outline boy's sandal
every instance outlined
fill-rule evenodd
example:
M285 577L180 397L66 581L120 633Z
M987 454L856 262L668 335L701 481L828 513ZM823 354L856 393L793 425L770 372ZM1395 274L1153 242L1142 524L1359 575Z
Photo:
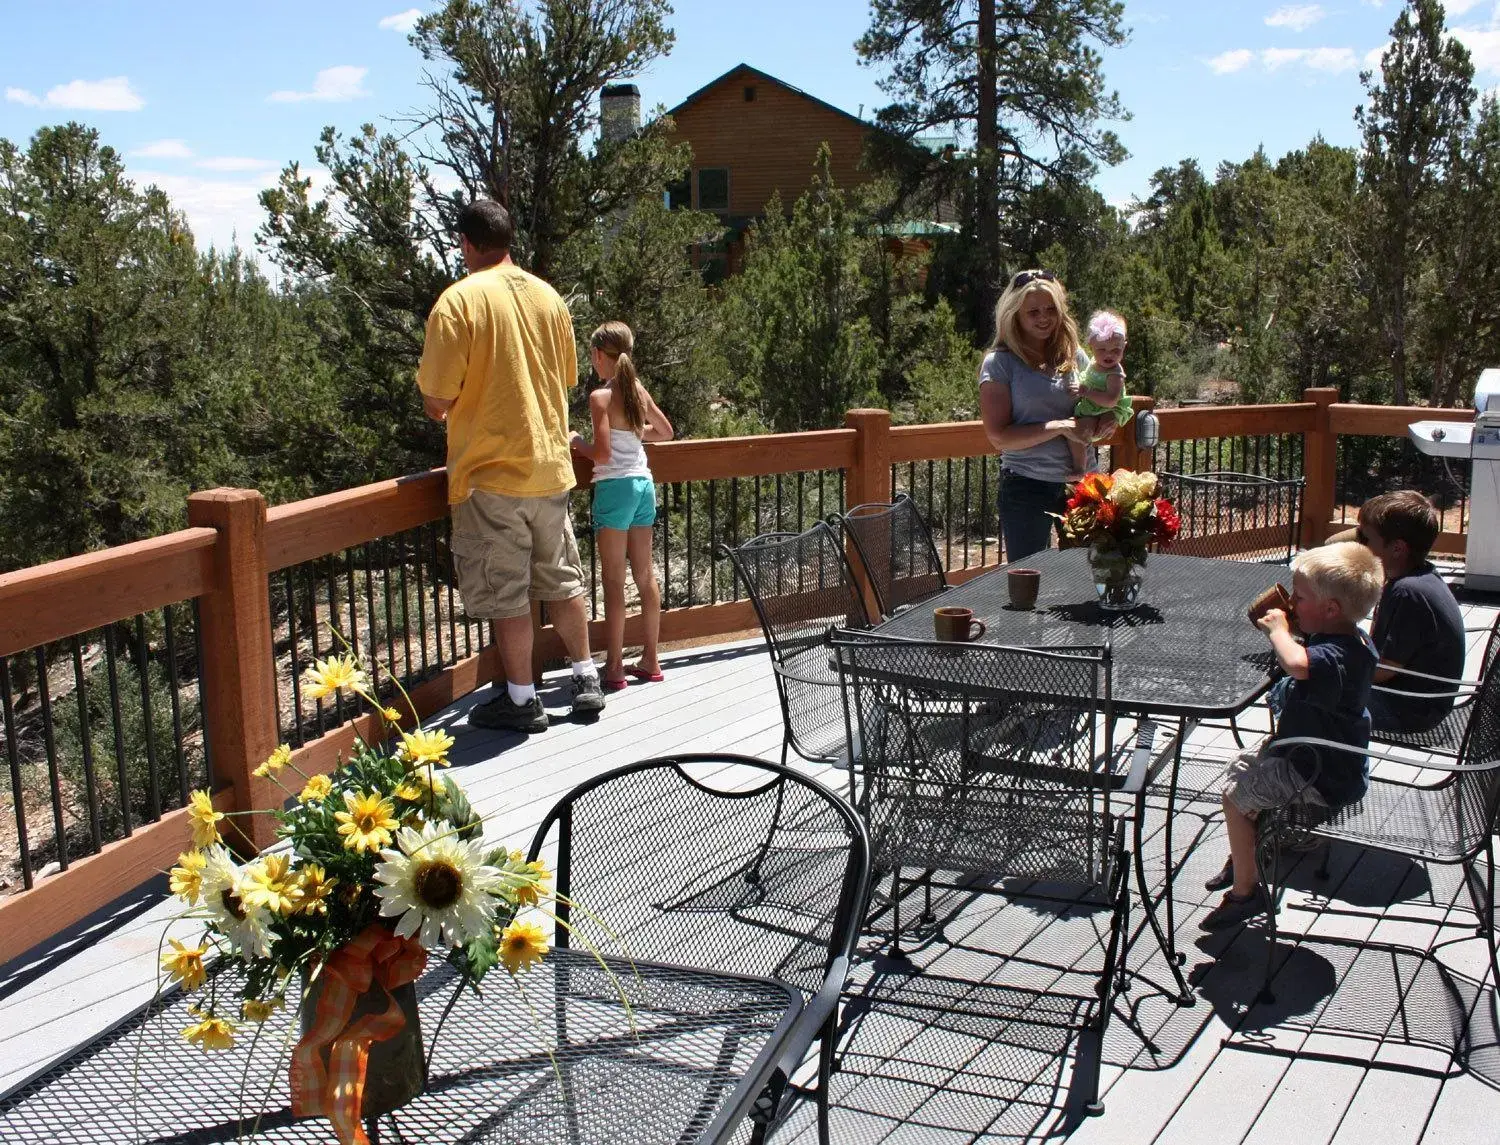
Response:
M629 680L624 678L617 679L601 679L602 688L607 692L617 692L624 689L629 686Z
M662 682L664 678L662 671L650 672L637 665L626 666L625 671L628 675L645 682Z

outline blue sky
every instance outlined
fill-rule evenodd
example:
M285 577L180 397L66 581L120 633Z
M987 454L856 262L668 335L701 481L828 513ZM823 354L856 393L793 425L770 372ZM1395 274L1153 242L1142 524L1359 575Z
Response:
M41 125L77 118L100 128L104 141L124 153L132 176L161 185L186 212L200 243L249 242L261 216L255 197L287 160L311 165L313 144L326 123L347 131L369 121L384 125L422 103L422 59L407 43L403 29L418 10L395 0L258 0L253 4L52 0L45 4L0 0L0 135L20 143ZM1106 198L1119 204L1146 193L1152 171L1192 155L1210 170L1221 160L1243 160L1262 143L1274 158L1320 134L1334 143L1354 143L1353 109L1362 96L1357 73L1374 64L1400 6L1396 0L1324 0L1323 4L1264 0L1127 0L1128 46L1105 53L1104 74L1134 118L1115 126L1133 157L1096 180ZM638 79L646 106L672 104L742 60L849 111L869 114L886 99L878 88L879 72L860 66L851 45L868 24L868 0L765 0L731 18L721 0L678 0L672 22L678 38L672 55ZM1481 89L1500 85L1500 4L1492 0L1448 0L1449 25L1473 51Z

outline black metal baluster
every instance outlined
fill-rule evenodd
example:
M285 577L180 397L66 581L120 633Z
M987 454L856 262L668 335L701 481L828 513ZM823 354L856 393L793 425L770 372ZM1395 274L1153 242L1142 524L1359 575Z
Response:
M426 549L424 542L427 533L425 524L417 527L413 555L413 563L415 568L418 633L420 652L420 671L424 679L429 671L430 660L427 636L425 565Z
M208 723L205 708L202 680L203 649L201 616L198 597L191 600L191 612L194 629L194 646L197 665L194 682L196 692L203 760L203 789L212 791L214 775ZM310 589L310 598L313 602L315 611L315 599ZM292 689L296 690L296 679Z
M366 653L371 667L371 695L380 697L381 643L379 637L374 593L375 583L372 551L378 543L383 551L384 539L370 541L361 546L361 562L364 574L367 633ZM386 637L387 646L393 648L390 643L392 636L388 623ZM395 666L393 662L387 664L390 675L395 674Z
M118 790L122 816L123 834L128 837L133 831L131 792L123 729L123 725L116 660L117 656L114 626L104 628L108 687L110 696L114 749L116 759Z
M99 794L97 789L92 745L87 679L84 670L80 639L76 634L70 639L75 679L75 687L79 716L79 735L91 840L93 852L97 854L102 848L103 842L101 826Z
M732 476L730 490L730 518L731 536L730 547L737 548L739 543L738 514L738 478ZM739 577L731 574L730 579L732 595L731 600L739 601Z
M945 510L943 518L945 541L945 568L952 568L952 562L952 478L953 462L950 458L945 460L945 496L944 500Z
M329 575L328 586L329 624L331 629L336 630L338 624L337 577L336 558L330 557L328 563ZM341 726L345 720L342 690L334 690L333 701L335 726ZM315 660L319 658L316 624L314 627L313 654ZM336 640L331 631L330 638L329 656L334 655ZM319 700L319 719L320 734L322 729L322 701Z
M146 639L143 616L137 615L136 620L136 634L138 654L138 669L142 704L144 736L148 768L148 810L150 819L154 821L160 818L162 809L159 786L158 762L155 749L153 709L150 692L149 663L149 647Z
M988 513L989 509L988 478L988 456L983 454L980 458L981 480L980 503L980 563L981 567L987 564Z
M285 741L294 746L301 746L304 742L304 720L300 691L297 685L301 669L294 568L289 567L283 571L284 594L287 604L289 657L289 669L291 682L292 726ZM277 708L279 721L281 710L281 705L278 697Z
M167 604L163 609L164 635L168 691L171 709L173 733L173 746L176 759L179 781L180 807L188 803L189 781L186 756L184 750L180 701L177 685L177 663L172 606ZM274 636L271 663L275 665ZM280 712L277 704L278 728Z
M695 602L695 588L693 564L694 545L693 540L693 517L694 485L690 483L686 485L685 527L686 545L685 553L686 573L686 606L692 607Z
M717 550L716 481L711 479L708 483L708 504L710 537L709 542L709 562L710 595L709 604L719 604L717 589Z
M3 712L7 760L10 772L14 813L17 829L18 849L24 889L29 889L34 885L18 748L18 739L9 669L9 657L0 657L0 712Z
M758 535L764 532L771 531L766 529L763 524L763 508L762 504L761 475L755 475L753 479L754 483L754 534Z
M348 631L344 634L349 646L349 651L356 657L360 657L360 648L358 614L357 610L358 598L355 581L354 560L354 552L351 548L344 551L348 609ZM369 617L371 642L373 644L374 617L372 611Z
M43 726L45 756L47 765L59 866L62 871L68 869L69 861L63 811L59 763L56 750L54 723L51 704L46 649L45 645L35 649L38 671L39 700Z
M964 568L969 567L971 522L971 480L972 458L964 458L963 504L964 508L963 517L963 550Z

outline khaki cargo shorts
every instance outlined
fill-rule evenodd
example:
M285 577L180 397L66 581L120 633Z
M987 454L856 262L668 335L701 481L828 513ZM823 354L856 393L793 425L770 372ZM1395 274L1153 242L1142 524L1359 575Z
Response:
M512 497L475 489L467 500L452 506L452 547L456 575L466 614L475 619L497 620L529 614L531 600L554 601L570 599L584 592L580 560L571 522L568 492L544 497Z

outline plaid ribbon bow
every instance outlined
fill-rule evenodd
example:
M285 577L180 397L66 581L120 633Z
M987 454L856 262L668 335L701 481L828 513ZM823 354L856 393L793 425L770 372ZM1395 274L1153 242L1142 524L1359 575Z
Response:
M370 1045L393 1037L405 1024L404 1012L392 997L385 1011L349 1021L358 997L376 983L386 991L415 981L425 967L427 952L414 939L398 937L381 925L372 922L356 939L330 956L321 972L324 983L312 1025L295 1048L290 1069L291 1106L294 1117L327 1116L342 1145L370 1145L360 1119ZM323 1051L329 1049L326 1067Z

